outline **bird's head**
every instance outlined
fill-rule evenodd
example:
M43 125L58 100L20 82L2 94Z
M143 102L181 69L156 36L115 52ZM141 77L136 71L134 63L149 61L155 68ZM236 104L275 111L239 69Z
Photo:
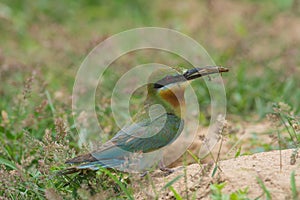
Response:
M146 102L147 105L160 104L165 108L167 113L171 113L175 114L180 117L185 108L184 93L188 82L195 79L212 74L226 72L230 71L224 67L211 66L211 67L198 68L194 68L186 70L180 73L173 69L164 70L160 70L153 73L150 77L152 82L148 84L148 94Z

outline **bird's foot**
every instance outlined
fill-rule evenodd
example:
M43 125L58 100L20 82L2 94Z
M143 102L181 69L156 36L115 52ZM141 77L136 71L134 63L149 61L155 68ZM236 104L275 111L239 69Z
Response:
M163 173L164 171L164 176L167 176L175 172L175 170L165 167L159 167L159 168Z
M158 166L161 171L163 172L163 176L167 176L175 172L175 170L170 168L165 167L163 163L160 162ZM140 173L140 177L142 178L146 176L147 174L148 176L149 171L145 171L145 172Z
M168 168L164 165L163 161L161 160L158 165L159 169L166 174L163 175L166 176L167 176L173 173L175 170Z
M145 177L148 173L148 171L146 171L140 174L140 176L141 178Z

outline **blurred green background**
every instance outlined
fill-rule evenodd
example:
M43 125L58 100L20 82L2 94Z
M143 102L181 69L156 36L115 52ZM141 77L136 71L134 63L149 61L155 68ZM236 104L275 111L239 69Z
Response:
M50 130L53 139L59 139L58 133L68 132L68 149L77 148L77 135L71 115L71 95L76 73L85 56L99 43L111 35L133 28L151 26L170 28L188 35L204 46L217 65L230 67L230 73L223 75L227 96L227 111L229 118L238 121L259 121L265 119L266 114L271 112L273 102L284 102L290 105L295 114L300 114L300 72L300 0L269 0L259 1L245 0L237 1L233 0L179 1L161 1L157 0L149 1L136 0L130 1L121 0L117 1L72 0L58 1L36 0L1 0L0 5L0 112L0 138L1 143L0 154L6 170L11 170L10 166L24 165L24 170L35 169L28 174L30 183L32 172L45 175L49 172L39 171L40 160L44 161L49 168L63 163L63 158L49 156L50 150L46 151L44 146L38 145L40 140L45 143L45 129ZM109 107L109 96L98 95L98 113L101 118L100 123L104 126L107 133L112 134L116 131ZM160 61L160 56L148 51L122 57L113 64L129 68L139 64L151 62L152 54L155 61ZM40 182L33 178L39 186L37 189L29 184L28 195L43 197L45 188L49 186L49 182ZM201 87L198 92L201 105L206 111L211 101L206 87ZM198 119L205 125L209 121L209 110ZM175 57L169 64L185 65L183 61ZM30 148L24 144L25 138L37 142ZM118 78L112 74L107 74L113 81ZM18 191L27 191L25 186L21 185ZM108 84L105 88L109 91L113 85ZM33 157L28 163L25 158ZM52 159L45 159L47 155ZM65 125L61 125L62 120Z
M38 77L46 82L50 94L61 91L66 99L71 93L73 83L76 72L84 58L91 49L107 37L128 29L147 26L156 26L169 28L177 30L190 36L203 45L218 65L229 66L232 71L224 77L228 98L228 112L246 117L252 113L257 114L261 117L269 111L272 102L283 101L290 104L298 113L300 105L299 101L300 93L298 89L299 83L296 76L299 71L299 10L297 0L278 1L220 1L190 1L182 2L178 1L168 2L152 1L154 2L136 1L65 1L61 2L41 0L37 1L5 1L0 4L1 52L1 86L0 91L2 97L0 105L8 111L12 106L11 101L22 88L22 84L33 70L40 73ZM125 66L131 64L133 59L128 56L127 61L123 58Z

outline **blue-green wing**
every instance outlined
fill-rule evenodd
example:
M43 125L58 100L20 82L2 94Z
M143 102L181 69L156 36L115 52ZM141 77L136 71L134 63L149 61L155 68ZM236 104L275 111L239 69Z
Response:
M99 160L108 159L121 159L128 156L132 153L138 152L146 153L154 151L163 147L171 143L179 136L183 129L183 120L176 116L172 114L167 114L159 116L153 120L147 119L131 125L124 128L116 134L116 136L106 143L98 150L92 153L95 158Z

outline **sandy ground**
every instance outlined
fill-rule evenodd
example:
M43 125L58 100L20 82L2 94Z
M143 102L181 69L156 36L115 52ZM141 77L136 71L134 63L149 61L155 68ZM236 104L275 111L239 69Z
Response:
M235 157L237 151L240 147L240 155L247 154L254 151L257 146L262 146L266 144L270 145L274 143L278 144L277 139L273 138L275 130L269 122L265 121L264 122L254 123L242 123L244 124L228 123L227 133L223 138L222 144L220 140L213 148L208 156L201 160L201 163L208 163L215 159L219 156L219 160L226 160ZM207 134L208 128L200 128L198 131L198 135L192 143L188 149L195 155L199 156L200 149L203 143L203 137ZM173 151L178 151L178 147L175 145L170 150L164 153L164 159L171 160L170 156L174 155ZM169 165L169 167L174 167L181 166L183 162L184 157L180 157L178 160ZM196 162L189 154L185 157L185 161L188 165ZM179 145L183 145L186 141L182 140Z
M281 151L282 166L280 168L280 151L273 151L258 153L252 155L235 157L237 151L241 146L240 155L246 154L250 152L256 152L252 145L261 146L265 144L272 144L276 146L278 142L274 137L274 131L271 124L267 122L251 123L229 125L227 133L222 143L222 147L220 149L220 141L214 148L211 155L202 160L202 165L196 164L194 159L190 156L185 156L185 163L189 165L186 168L186 176L184 176L185 169L182 167L183 159L182 157L168 167L174 167L175 172L168 176L159 171L152 172L149 179L142 179L137 186L139 189L135 196L136 199L153 199L157 196L161 199L175 199L173 192L168 187L164 188L165 185L180 175L182 177L172 185L177 192L185 199L192 199L193 195L197 199L210 199L211 192L210 185L214 183L221 183L225 181L226 185L222 191L225 194L229 194L238 190L248 188L248 198L253 199L257 198L266 199L263 191L257 180L262 180L274 199L292 199L291 186L290 181L291 173L295 171L296 184L300 193L300 162L299 158L293 165L291 163L292 149ZM205 135L208 129L203 129L199 131L199 136L188 149L196 155L198 155L201 145L201 135ZM215 167L214 161L219 155L219 168L216 173L212 176L213 171ZM167 154L172 155L172 151Z
M248 197L252 199L259 197L262 199L266 198L261 187L258 183L257 179L261 179L271 194L273 199L291 199L292 197L290 179L292 171L295 171L296 184L299 192L300 184L300 160L298 159L294 165L290 163L293 150L281 150L282 158L282 168L280 168L280 151L274 151L259 153L249 156L243 156L233 159L221 161L219 163L220 170L212 177L212 172L215 166L211 164L206 164L202 166L198 164L193 164L186 167L186 176L184 176L185 169L182 167L177 167L175 172L168 176L162 176L161 172L155 172L150 176L154 186L149 186L136 193L135 198L138 199L152 199L155 197L155 193L159 195L160 199L175 199L173 193L168 189L163 188L167 183L178 176L183 176L172 185L177 192L186 200L187 194L191 200L192 195L199 199L210 199L210 184L215 183L226 182L226 187L222 190L224 194L229 194L239 189L243 189L248 187Z

